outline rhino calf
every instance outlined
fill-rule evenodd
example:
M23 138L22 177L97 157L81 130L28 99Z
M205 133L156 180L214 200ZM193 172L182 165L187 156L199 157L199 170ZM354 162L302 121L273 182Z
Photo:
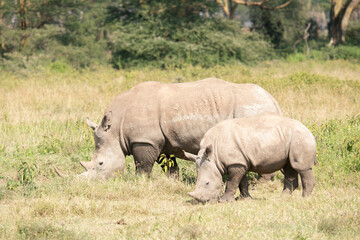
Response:
M207 131L200 143L200 149L197 155L185 152L184 153L188 160L196 161L197 173L197 179L195 191L188 194L195 199L202 202L217 200L222 190L222 176L228 173L228 179L224 195L221 197L221 201L231 201L235 200L234 195L239 186L242 195L248 195L248 184L245 175L246 171L250 171L262 174L270 173L278 170L283 169L285 175L283 193L291 194L294 189L298 187L298 174L300 174L303 190L303 197L310 196L315 185L315 179L312 170L313 164L316 163L316 142L311 132L299 121L274 114L269 113L251 117L225 120L216 125Z

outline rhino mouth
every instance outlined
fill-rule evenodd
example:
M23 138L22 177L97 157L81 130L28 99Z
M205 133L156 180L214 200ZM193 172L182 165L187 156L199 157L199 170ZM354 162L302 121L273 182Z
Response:
M207 203L214 203L218 201L218 197L206 197L202 196L199 194L195 192L188 192L188 195L192 197L199 202L204 204Z

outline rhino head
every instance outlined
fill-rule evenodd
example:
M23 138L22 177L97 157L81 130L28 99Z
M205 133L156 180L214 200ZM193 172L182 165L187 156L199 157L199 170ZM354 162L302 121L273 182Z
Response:
M111 111L105 114L100 125L98 125L92 122L87 118L86 121L87 124L94 132L95 152L91 161L87 163L83 161L79 163L84 167L86 171L79 175L87 178L92 179L98 178L105 179L109 178L115 175L115 173L120 172L122 173L125 167L125 156L121 148L116 130L112 126L112 113Z
M195 191L187 193L192 197L201 202L208 202L208 201L212 202L216 202L221 193L223 184L222 181L222 176L215 162L213 155L211 145L205 149L201 149L197 155L192 154L184 151L185 156L188 160L196 162L197 173L197 177L196 186Z

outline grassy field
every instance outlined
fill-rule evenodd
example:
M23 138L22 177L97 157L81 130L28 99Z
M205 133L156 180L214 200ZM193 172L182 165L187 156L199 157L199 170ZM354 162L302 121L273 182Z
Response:
M54 64L46 68L34 71L28 70L15 73L0 72L0 239L360 239L360 64L341 60L320 62L308 60L303 62L272 61L256 66L222 66L206 69L195 67L173 70L146 69L140 70L116 70L104 68L79 72ZM132 157L127 157L127 167L123 177L106 181L82 181L74 176L83 171L78 161L91 159L93 152L92 132L83 122L88 115L94 122L99 122L106 107L116 95L143 81L181 82L198 80L209 77L216 77L239 83L251 82L258 84L270 92L278 101L285 116L295 118L303 122L315 135L318 146L318 165L314 170L317 183L311 198L303 199L299 190L286 197L281 196L283 174L278 174L273 182L252 183L250 192L254 199L225 204L198 204L186 194L195 188L196 170L192 163L179 161L181 172L180 180L169 179L161 171L159 166L155 165L150 179L135 174ZM70 177L60 179L52 170L55 165Z

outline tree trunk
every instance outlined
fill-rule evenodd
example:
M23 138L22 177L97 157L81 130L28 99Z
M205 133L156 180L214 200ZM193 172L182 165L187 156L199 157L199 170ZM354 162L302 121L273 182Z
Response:
M19 3L19 7L18 11L20 19L20 26L21 30L26 30L27 28L27 1L25 0L20 0Z
M229 17L230 19L234 19L237 6L239 6L237 4L233 4L231 1L229 5L230 7L229 6L230 10L230 14Z
M358 6L360 2L360 0L352 0L345 12L341 25L342 31L343 32L342 37L342 41L345 42L345 34L349 21L350 18L352 13Z
M331 4L330 13L330 19L328 27L330 39L330 41L329 45L337 45L341 42L342 36L341 22L342 18L341 14L342 4L342 0L332 0Z
M332 0L331 2L330 17L330 21L328 27L329 31L330 41L329 45L336 45L343 44L345 41L345 32L351 15L354 9L359 5L360 1L360 0L346 0L344 4L342 0Z

